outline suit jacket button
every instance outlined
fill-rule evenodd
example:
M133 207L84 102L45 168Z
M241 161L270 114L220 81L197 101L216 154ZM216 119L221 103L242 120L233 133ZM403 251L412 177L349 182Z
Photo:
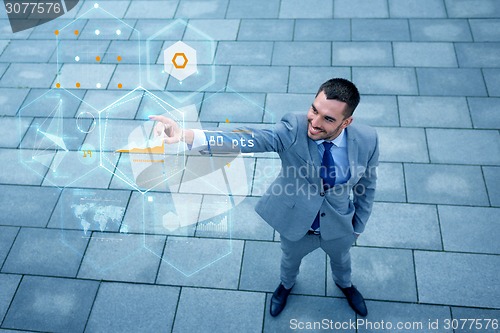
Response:
M320 192L320 196L323 196L321 197L325 196L325 192Z
M319 216L323 217L327 214L323 213L320 213L322 214Z

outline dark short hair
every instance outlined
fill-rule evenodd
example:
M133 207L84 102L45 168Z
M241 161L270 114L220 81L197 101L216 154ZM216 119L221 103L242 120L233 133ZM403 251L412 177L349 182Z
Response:
M333 78L323 83L317 91L316 98L322 90L325 94L327 99L332 99L347 103L347 107L344 113L345 118L351 117L360 100L360 95L358 90L356 86L350 81L342 78Z

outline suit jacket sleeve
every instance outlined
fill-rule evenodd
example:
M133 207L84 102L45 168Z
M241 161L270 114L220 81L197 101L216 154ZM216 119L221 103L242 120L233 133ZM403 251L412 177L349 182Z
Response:
M289 113L284 116L279 123L275 124L271 129L256 129L249 127L241 127L231 132L221 131L204 131L208 145L198 150L202 153L219 154L258 153L256 152L281 152L292 146L296 139L297 135L298 120L296 115Z
M375 145L372 151L373 151L367 165L366 169L363 175L353 188L353 200L355 211L353 218L353 228L356 233L362 233L364 229L372 210L375 192L377 177L377 170L379 155L378 137L375 132Z

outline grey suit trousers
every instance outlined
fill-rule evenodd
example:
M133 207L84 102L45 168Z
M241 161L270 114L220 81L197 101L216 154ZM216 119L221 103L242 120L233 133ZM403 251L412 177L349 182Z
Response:
M343 288L351 286L351 263L349 251L356 239L355 233L339 238L326 241L322 239L320 235L311 235L307 234L302 238L297 241L291 241L281 236L281 246L282 252L280 276L281 282L285 288L289 289L294 285L298 274L302 258L311 252L320 247L327 253L330 259L330 264L334 281Z

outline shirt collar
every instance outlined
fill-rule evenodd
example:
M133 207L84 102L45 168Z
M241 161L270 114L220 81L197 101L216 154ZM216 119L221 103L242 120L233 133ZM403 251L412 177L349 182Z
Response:
M344 128L341 132L334 140L328 142L334 143L333 144L337 147L341 147L345 146L345 132ZM319 145L326 141L327 140L318 140L314 141Z

